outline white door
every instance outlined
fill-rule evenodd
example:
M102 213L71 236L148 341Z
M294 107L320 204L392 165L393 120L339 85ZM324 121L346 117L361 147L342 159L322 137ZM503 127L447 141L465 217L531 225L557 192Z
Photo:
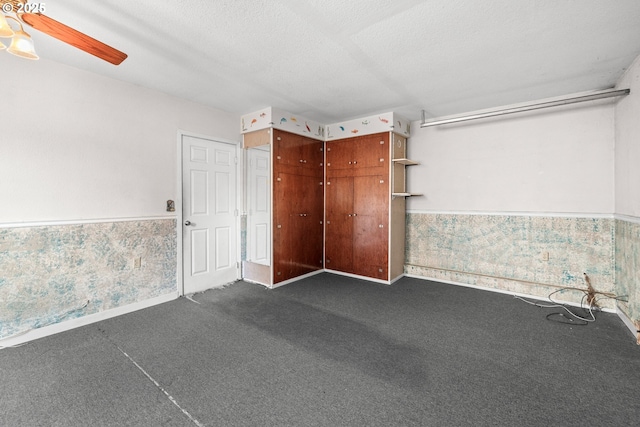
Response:
M270 210L270 160L269 145L264 148L256 148L248 150L248 188L249 208L247 225L248 231L248 249L249 261L265 265L270 265L271 254L270 250L271 246L270 225L271 227Z
M183 265L183 293L188 294L201 291L235 281L238 277L236 242L237 237L236 226L236 176L236 145L184 135L182 135L182 169Z

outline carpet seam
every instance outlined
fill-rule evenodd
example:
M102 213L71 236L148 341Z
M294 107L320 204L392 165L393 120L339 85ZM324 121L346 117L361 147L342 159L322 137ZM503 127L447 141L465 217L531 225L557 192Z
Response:
M148 373L130 356L122 349L118 345L114 343L115 347L128 359L133 363L135 367L147 377L173 404L191 421L198 427L205 427L205 425L201 423L179 404L175 398L169 394L164 387L163 387Z

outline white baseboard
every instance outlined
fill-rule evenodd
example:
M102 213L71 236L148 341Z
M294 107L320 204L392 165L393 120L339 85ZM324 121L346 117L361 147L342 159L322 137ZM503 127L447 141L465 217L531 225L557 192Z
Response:
M0 349L10 347L16 346L41 338L94 323L111 318L143 309L163 303L171 301L179 297L177 291L139 302L73 319L31 330L0 340Z
M620 318L630 331L634 338L634 339L638 340L640 336L640 332L633 322L622 309L618 306L616 306L616 312ZM640 341L637 342L640 344Z
M464 283L417 275L404 273L406 277L409 277L429 281L442 283L471 288L498 293L536 300L548 301L545 297L499 289L486 287ZM581 307L579 303L557 299L555 299L558 303L576 307ZM616 313L616 309L606 308L602 308L601 311L612 313Z
M377 283L384 284L388 285L400 279L403 276L400 276L397 278L393 280L393 282L388 281L354 274L329 269L325 269L324 271L330 273L340 275L357 279L364 280Z
M267 286L271 289L274 289L291 283L296 282L305 278L313 276L321 273L325 271L321 269L320 270L314 271L301 276L297 276L297 277L280 282L273 284L271 286Z
M400 275L390 281L389 284L392 284L403 278L405 275L404 273Z

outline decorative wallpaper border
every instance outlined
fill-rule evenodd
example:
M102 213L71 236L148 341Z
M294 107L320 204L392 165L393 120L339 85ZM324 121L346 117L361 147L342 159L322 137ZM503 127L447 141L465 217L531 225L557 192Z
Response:
M143 221L172 220L176 220L176 215L164 215L162 216L132 217L120 218L85 219L65 220L36 221L20 222L12 222L0 223L0 229L5 228L18 228L33 227L54 226L75 225L122 222Z
M326 140L334 140L348 138L355 136L372 134L391 131L409 138L411 131L411 122L392 112L382 114L331 124L326 126Z
M391 131L409 138L411 131L411 125L410 121L392 112L326 125L321 124L315 121L271 107L262 110L241 116L241 133L246 133L273 127L278 129L324 141L348 138L355 136L372 134Z
M619 214L615 214L614 217L617 220L623 221L629 223L636 224L640 224L640 217L631 216Z
M45 326L131 304L175 292L177 287L176 276L177 264L176 219L156 220L8 228L0 228L0 339Z
M245 115L241 117L241 133L246 133L269 128L273 128L308 137L320 140L325 140L325 126L315 121L287 112L271 107L270 107L259 111Z
M455 211L451 210L445 211L425 210L407 209L406 213L414 214L443 215L447 215L494 216L534 217L547 217L570 218L586 218L590 219L594 218L603 219L617 219L616 215L609 213L582 213L560 212L540 212L518 211Z

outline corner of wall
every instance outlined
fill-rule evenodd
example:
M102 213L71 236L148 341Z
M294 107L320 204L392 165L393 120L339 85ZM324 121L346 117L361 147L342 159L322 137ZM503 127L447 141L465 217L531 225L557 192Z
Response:
M638 195L640 191L640 170L637 166L637 160L640 156L640 147L637 143L640 139L640 74L640 56L638 56L619 80L616 86L621 89L627 88L631 90L630 94L617 102L615 109L615 212L616 217L615 252L615 288L617 294L626 296L627 300L618 303L630 320L636 323L636 330L640 319L640 199Z

